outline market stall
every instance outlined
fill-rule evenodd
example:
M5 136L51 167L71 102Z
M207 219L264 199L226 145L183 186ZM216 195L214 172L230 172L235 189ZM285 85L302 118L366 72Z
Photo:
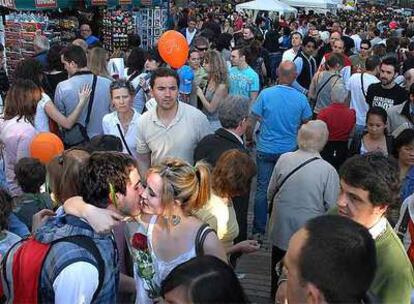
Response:
M265 11L276 12L282 15L287 15L292 14L296 16L297 10L289 5L277 0L255 0L253 1L247 2L240 4L236 5L236 10L238 11L245 10L249 11L253 11L254 19L259 11Z
M283 2L293 7L299 8L306 11L312 10L316 12L328 12L335 13L337 10L338 1L336 0L280 0Z

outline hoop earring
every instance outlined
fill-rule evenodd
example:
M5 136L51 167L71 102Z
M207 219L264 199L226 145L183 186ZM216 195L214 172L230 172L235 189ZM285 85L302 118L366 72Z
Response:
M171 218L171 224L174 226L178 226L176 225L180 224L181 220L181 217L177 215L172 215Z

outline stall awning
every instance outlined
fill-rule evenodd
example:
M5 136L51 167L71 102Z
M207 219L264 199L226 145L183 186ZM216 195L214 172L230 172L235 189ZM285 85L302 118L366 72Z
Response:
M15 4L15 9L25 11L23 10L28 10L51 9L58 9L56 8L65 9L71 9L78 8L81 4L82 0L14 0ZM0 0L1 1L6 1L4 0ZM11 1L13 0L9 0L7 1Z

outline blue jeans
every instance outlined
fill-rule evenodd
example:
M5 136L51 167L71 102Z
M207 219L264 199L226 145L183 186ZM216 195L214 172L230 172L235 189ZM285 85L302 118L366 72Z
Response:
M273 154L257 151L256 155L257 173L257 187L255 195L254 209L253 230L253 234L258 233L264 234L266 229L267 217L268 210L267 193L268 186L273 172L274 167L281 154Z
M282 60L282 54L281 52L277 52L275 53L270 53L270 66L271 70L269 71L270 77L273 83L276 81L277 77L277 70Z

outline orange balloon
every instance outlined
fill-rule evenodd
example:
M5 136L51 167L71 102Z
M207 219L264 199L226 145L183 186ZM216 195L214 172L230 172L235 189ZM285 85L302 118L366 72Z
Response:
M183 66L186 62L188 57L189 47L187 43L186 39L182 34L177 31L169 30L161 35L159 39L157 44L159 53L163 60L167 63L173 68L177 69Z
M60 154L64 151L64 147L63 143L59 137L52 133L48 132L43 132L35 136L32 141L29 148L31 157L39 159L42 163L46 164L50 161L56 156Z

